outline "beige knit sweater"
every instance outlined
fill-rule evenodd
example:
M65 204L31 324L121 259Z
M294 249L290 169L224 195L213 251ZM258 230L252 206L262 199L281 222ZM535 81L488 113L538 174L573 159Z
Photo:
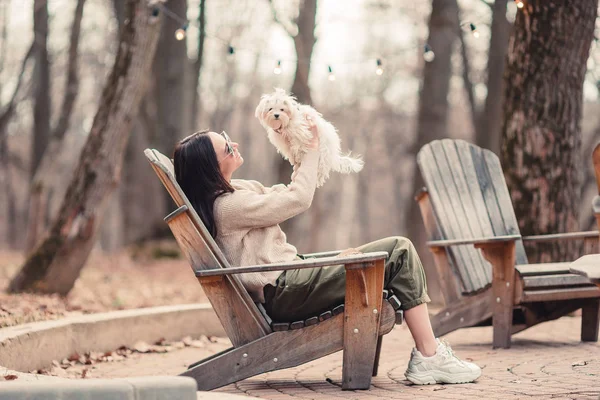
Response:
M310 207L316 187L319 152L312 149L304 158L297 170L296 175L289 185L280 184L270 187L265 187L256 181L246 180L232 180L231 183L236 191L219 196L214 203L214 212L217 231L216 241L232 266L243 266L293 261L297 254L296 248L287 242L285 233L281 230L278 224L301 213ZM269 283L274 284L281 271L239 274L241 282L254 300L264 303L263 287Z

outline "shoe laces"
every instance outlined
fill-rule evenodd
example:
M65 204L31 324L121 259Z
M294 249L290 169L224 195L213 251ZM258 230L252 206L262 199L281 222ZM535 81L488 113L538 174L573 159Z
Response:
M456 359L459 363L464 364L464 363L460 358L456 356L451 347L448 341L444 339L441 339L440 342L444 346L444 350L443 354L448 358L452 358Z

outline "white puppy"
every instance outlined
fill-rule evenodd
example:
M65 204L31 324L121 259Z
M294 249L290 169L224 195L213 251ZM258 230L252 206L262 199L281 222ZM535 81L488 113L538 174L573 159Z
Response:
M277 149L279 153L293 165L295 170L308 150L308 145L312 136L306 120L309 116L315 123L319 131L320 147L320 159L318 168L317 187L321 187L329 175L331 170L342 173L358 172L363 169L364 162L359 158L350 157L350 154L342 156L339 137L335 127L323 118L321 114L312 107L298 103L295 98L289 95L282 89L277 88L272 94L263 95L255 113L261 124L267 130L269 140Z

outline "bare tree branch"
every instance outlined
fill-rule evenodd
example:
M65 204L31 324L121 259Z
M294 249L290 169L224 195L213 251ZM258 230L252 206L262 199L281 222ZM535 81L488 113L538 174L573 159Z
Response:
M294 29L294 27L289 26L289 24L278 18L276 9L275 9L274 5L273 0L268 0L271 9L274 21L278 23L285 30L289 36L293 38L294 37L298 34L298 28Z
M20 89L28 60L32 57L34 51L35 45L35 40L30 46L21 64L21 68L18 76L17 83L14 90L10 100L4 108L0 114L0 136L2 136L13 112L16 104L16 100Z
M192 65L192 91L193 89L192 98L192 105L190 115L190 127L195 127L197 122L197 117L200 113L200 109L201 105L198 90L199 79L203 61L204 46L206 34L205 32L206 20L206 8L205 4L206 0L200 0L198 20L198 26L199 32L198 37L197 56Z
M51 136L51 140L61 140L64 136L68 128L70 119L79 88L78 69L78 49L83 11L85 0L78 0L77 2L70 38L70 43L68 59L67 75L67 79L65 87L65 92L61 109L61 114L57 124Z
M467 47L464 36L464 29L459 28L458 36L460 41L461 49L461 55L463 63L463 69L462 67L464 85L467 95L472 116L472 123L474 131L476 131L479 114L475 98L473 84L470 77L470 64Z

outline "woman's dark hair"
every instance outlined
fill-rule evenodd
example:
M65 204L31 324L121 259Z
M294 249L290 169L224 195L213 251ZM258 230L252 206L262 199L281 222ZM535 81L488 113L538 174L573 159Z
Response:
M216 153L207 130L203 130L187 137L177 144L174 151L174 167L176 180L214 239L217 235L217 230L214 218L214 202L216 198L225 193L230 193L234 191L233 187L222 175Z

